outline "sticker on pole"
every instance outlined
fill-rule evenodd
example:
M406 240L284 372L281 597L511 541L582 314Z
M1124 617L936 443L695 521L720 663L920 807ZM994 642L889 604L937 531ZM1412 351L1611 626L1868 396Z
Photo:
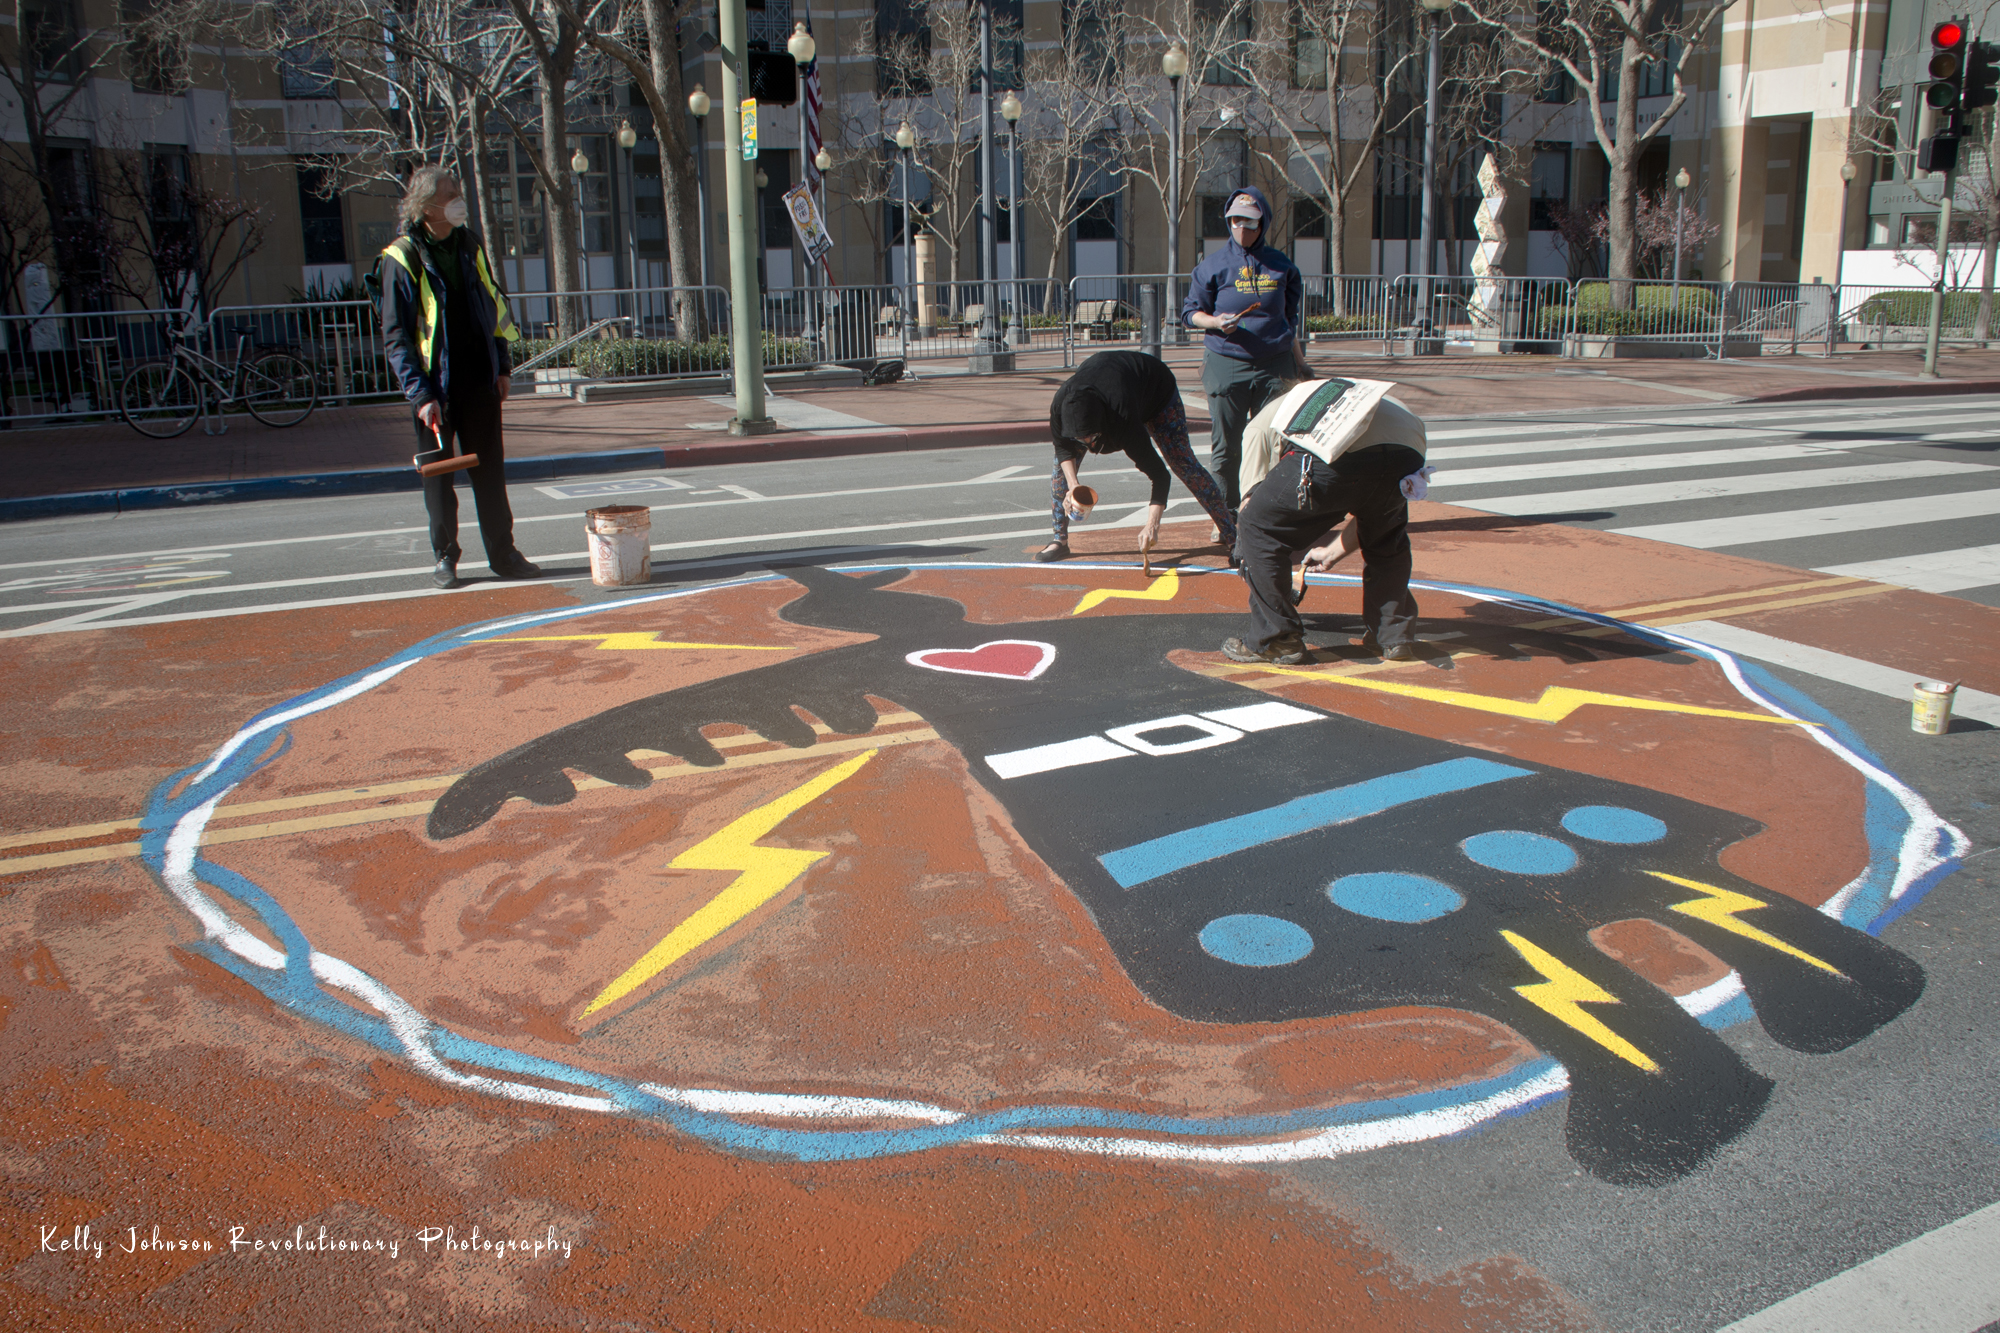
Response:
M809 186L802 183L786 191L782 197L806 255L807 265L818 264L831 249L832 242L823 222L819 208Z
M746 98L740 102L742 156L745 161L755 160L758 156L757 103L756 98Z

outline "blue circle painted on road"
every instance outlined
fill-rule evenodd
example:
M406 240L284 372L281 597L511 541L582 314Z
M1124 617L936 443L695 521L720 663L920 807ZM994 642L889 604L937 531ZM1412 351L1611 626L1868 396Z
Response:
M1330 884L1326 893L1334 904L1356 914L1398 923L1418 923L1433 920L1464 906L1465 898L1445 883L1422 875L1397 872L1379 872L1343 876Z
M1464 854L1475 863L1494 869L1517 874L1559 874L1574 868L1579 861L1575 851L1565 843L1546 836L1519 830L1500 830L1468 837L1461 845Z
M1293 963L1307 956L1313 948L1313 939L1306 930L1292 922L1261 914L1235 914L1214 919L1199 932L1198 940L1204 951L1221 961L1250 967L1271 967Z
M1564 829L1577 836L1597 842L1619 844L1639 844L1655 842L1665 837L1668 831L1666 823L1653 816L1628 808L1609 806L1583 806L1571 810L1562 817L1561 824Z

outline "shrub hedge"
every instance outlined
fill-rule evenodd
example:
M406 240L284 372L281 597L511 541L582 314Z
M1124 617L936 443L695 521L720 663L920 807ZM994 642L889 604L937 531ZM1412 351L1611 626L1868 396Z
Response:
M729 368L732 362L732 345L727 338L715 337L696 342L646 338L590 340L573 345L539 368L572 367L588 378L621 378L656 375L713 372ZM798 339L782 339L767 333L763 339L765 366L809 364L806 342ZM543 353L556 344L551 339L520 339L512 345L516 365Z

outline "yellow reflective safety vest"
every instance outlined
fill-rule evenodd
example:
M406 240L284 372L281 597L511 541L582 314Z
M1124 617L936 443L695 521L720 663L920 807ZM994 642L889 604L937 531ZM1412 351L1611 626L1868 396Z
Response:
M442 315L439 295L432 288L416 251L417 243L411 236L398 237L382 250L380 258L392 259L409 274L419 296L422 324L418 332L418 352L426 375L435 375L439 369L434 358ZM475 269L495 312L494 338L513 342L518 336L506 298L491 274L483 245L474 244Z

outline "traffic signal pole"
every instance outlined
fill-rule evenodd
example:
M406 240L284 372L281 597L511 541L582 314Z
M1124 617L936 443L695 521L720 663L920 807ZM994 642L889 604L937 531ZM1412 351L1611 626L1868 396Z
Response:
M1921 377L1938 378L1937 366L1946 280L1951 213L1956 181L1956 169L1945 172L1943 194L1939 209L1937 252L1937 271L1933 286L1933 299L1929 318L1924 365Z
M762 354L761 300L756 275L753 208L755 160L742 155L743 129L741 103L748 85L746 0L722 0L718 7L722 98L725 115L724 154L731 308L731 354L736 414L726 426L731 435L763 434L777 428L766 415Z

